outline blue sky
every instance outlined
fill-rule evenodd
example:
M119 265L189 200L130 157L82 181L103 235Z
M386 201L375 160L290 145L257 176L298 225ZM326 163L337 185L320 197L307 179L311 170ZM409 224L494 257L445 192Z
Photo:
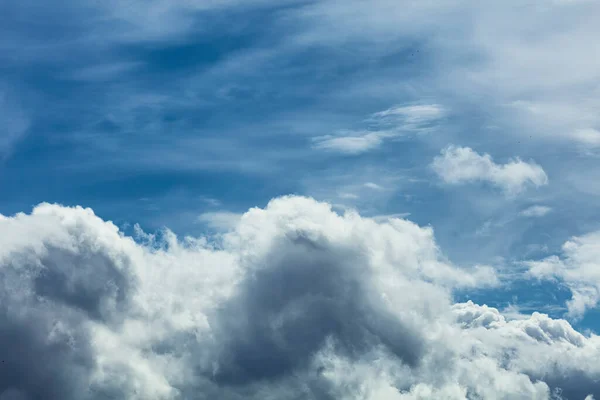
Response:
M454 292L457 299L528 313L539 310L557 318L566 317L579 331L600 331L597 303L600 299L599 250L594 233L600 230L600 47L599 3L585 0L515 1L484 3L466 0L450 1L250 1L137 0L100 2L65 0L50 3L27 0L0 3L0 214L28 213L41 202L92 208L97 215L131 234L136 223L149 233L166 228L180 236L196 236L230 230L250 207L265 207L271 199L288 194L306 196L331 204L338 213L350 208L379 222L396 216L433 229L437 245L447 259L460 267L492 266L502 283L492 288L469 288ZM568 302L578 292L584 299L580 308Z
M260 2L254 3L220 2L205 5L153 2L148 8L139 2L101 5L63 1L51 7L31 2L3 6L2 81L2 210L6 214L27 210L42 201L85 205L118 224L137 223L152 230L164 226L183 234L203 230L194 216L215 211L242 212L253 206L263 206L271 197L295 193L355 208L367 215L410 213L410 220L434 227L442 248L455 261L500 264L520 259L537 246L552 252L569 237L599 229L596 181L600 169L593 146L600 141L594 109L597 75L590 64L598 61L578 39L596 29L574 18L596 9L594 3L576 2L478 7L465 3L399 7L391 2L372 7L362 3ZM539 164L548 175L549 184L508 198L495 186L483 183L447 187L428 168L435 156L448 144L471 147L475 152L488 153L501 164L516 156ZM317 146L320 138L364 136L389 129L391 137L364 139L355 152ZM427 106L440 110L415 124L405 115L392 116L385 121L369 121L376 113L403 106L415 113ZM519 212L532 205L550 207L553 211L539 218L518 218ZM523 13L546 19L534 36ZM579 49L553 47L572 38L581 51L569 63L563 59ZM591 142L577 140L576 131L590 129ZM543 111L524 116L529 102ZM562 27L543 26L560 21ZM557 123L549 123L546 111Z

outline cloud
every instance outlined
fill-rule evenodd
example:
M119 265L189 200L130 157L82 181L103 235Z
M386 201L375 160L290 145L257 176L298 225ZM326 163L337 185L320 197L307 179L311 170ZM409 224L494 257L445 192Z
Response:
M563 244L561 256L554 255L538 261L529 261L524 264L529 267L529 272L532 276L542 279L558 279L572 291L572 299L567 302L568 312L571 317L578 318L584 315L585 311L598 305L600 298L600 247L600 232L593 232L586 235L572 238Z
M207 397L225 399L335 399L403 399L446 398L549 399L559 388L566 399L598 394L600 340L577 332L565 321L537 314L509 321L496 309L471 303L452 303L452 289L496 284L494 272L488 267L459 268L445 259L436 245L432 229L420 227L407 220L395 219L378 222L351 212L336 215L328 204L301 197L285 197L272 200L265 209L250 209L233 229L217 237L181 238L167 231L159 237L137 231L135 240L122 234L112 223L101 220L89 209L40 204L32 213L0 218L0 277L2 308L0 315L1 398L90 399L198 399Z
M313 148L321 150L343 153L350 155L355 155L367 152L378 148L382 143L384 138L391 136L387 133L377 132L353 132L352 135L342 136L330 136L332 135L321 136L313 138Z
M239 223L241 216L241 214L231 212L221 211L215 212L209 212L201 214L198 218L199 221L206 224L210 227L214 229L223 230L229 230L235 227Z
M510 106L517 112L517 116L523 120L528 128L540 135L554 136L560 138L565 139L583 147L584 150L597 149L600 145L600 132L596 127L600 124L600 120L594 111L598 105L588 100L584 100L576 103L571 103L565 104L559 101L550 102L548 101L527 101L519 100L511 103ZM537 132L536 128L544 128L543 132Z
M541 167L533 162L525 162L517 158L505 164L496 164L488 153L481 155L467 147L450 146L442 150L441 155L436 157L431 165L433 169L444 182L453 185L480 181L490 183L502 189L508 194L517 194L521 192L528 186L540 187L548 183L547 175Z
M313 148L323 150L355 155L367 152L379 148L385 140L410 133L418 133L432 130L436 121L445 115L445 111L440 105L434 104L422 105L398 106L371 114L365 121L370 126L369 130L355 131L343 131L338 135L326 135L312 138Z
M375 190L385 190L385 188L380 185L377 184L373 182L368 182L364 184L364 187Z
M423 104L421 105L397 106L373 114L367 121L380 125L391 127L400 131L423 131L431 128L432 124L447 114L444 108L437 104Z
M400 79L393 72L383 79L379 73L367 83L360 81L358 93L417 92L415 98L434 96L453 105L453 111L474 110L513 135L512 139L531 136L546 141L580 142L579 130L599 129L600 119L595 111L599 107L597 82L600 75L600 61L588 53L600 31L595 19L600 7L597 2L558 0L540 5L535 2L522 3L511 1L491 5L469 0L457 1L423 2L399 6L391 0L378 0L374 5L351 0L342 5L334 1L319 2L306 7L296 16L305 28L296 40L309 45L342 46L373 60L401 55L405 65L416 64L419 72L411 75L412 70L401 70L411 77ZM515 113L514 109L507 112L505 105L513 102L541 106L542 112ZM327 26L337 26L335 33L328 30ZM556 48L564 48L566 52L557 52Z
M381 223L382 222L386 222L391 219L401 219L406 218L412 214L408 212L404 212L406 213L396 213L390 214L378 215L371 217L374 221Z
M549 206L538 205L534 205L532 206L527 208L523 210L519 213L520 216L527 217L542 217L546 215L552 211L552 208L548 207Z
M586 128L584 129L580 129L573 131L572 136L573 138L581 143L590 147L595 148L600 146L600 131L596 129L590 128Z

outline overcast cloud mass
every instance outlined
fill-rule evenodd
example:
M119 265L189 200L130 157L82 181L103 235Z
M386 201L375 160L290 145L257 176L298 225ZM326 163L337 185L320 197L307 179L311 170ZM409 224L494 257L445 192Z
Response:
M600 131L600 3L592 0L537 0L490 2L467 0L281 0L0 1L0 400L318 400L501 399L600 400Z

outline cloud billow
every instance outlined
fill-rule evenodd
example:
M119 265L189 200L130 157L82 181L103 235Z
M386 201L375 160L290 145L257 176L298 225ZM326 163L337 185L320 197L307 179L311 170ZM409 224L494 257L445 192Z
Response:
M2 302L0 349L3 358L0 399L198 399L209 398L234 399L408 399L447 398L542 399L559 398L556 389L561 388L563 398L597 393L599 339L576 332L565 320L555 320L538 313L510 321L496 309L471 303L452 303L452 289L497 285L497 279L491 267L459 268L443 258L431 230L397 217L381 222L350 212L335 214L330 205L299 196L273 199L264 209L249 209L230 230L212 237L178 239L168 231L161 240L138 231L137 240L123 235L112 223L101 220L88 209L42 204L31 213L0 218L0 278Z
M506 194L513 195L520 193L528 187L539 187L548 184L548 178L543 168L533 162L525 162L517 158L505 164L496 164L488 153L481 155L468 147L459 147L451 145L442 150L441 154L434 159L431 166L435 173L447 184L456 185L478 181L487 182L503 190Z

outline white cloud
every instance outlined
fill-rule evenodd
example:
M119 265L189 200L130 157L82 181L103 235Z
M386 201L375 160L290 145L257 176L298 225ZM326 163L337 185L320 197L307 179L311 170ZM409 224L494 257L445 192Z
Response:
M359 196L353 193L352 193L343 192L339 194L339 198L344 199L348 199L352 200L359 199Z
M446 111L438 104L424 104L420 105L398 106L372 114L368 121L381 125L389 126L399 131L407 130L412 131L424 130L430 127L430 124L438 120L446 115Z
M534 205L532 206L527 208L523 210L519 213L520 216L527 217L542 217L546 215L552 211L552 208L548 207L549 206L538 205Z
M342 45L372 59L394 55L399 51L413 50L414 43L426 43L419 47L422 57L414 58L421 62L423 79L398 79L394 73L381 79L379 75L369 83L361 82L359 93L401 92L442 99L448 94L454 111L460 113L461 105L469 105L514 135L579 142L578 131L584 129L600 129L600 117L596 111L600 105L597 82L600 77L600 58L589 52L600 32L597 20L600 4L594 1L560 0L545 2L529 2L507 1L491 4L474 1L427 1L399 6L392 0L379 0L369 4L355 0L349 0L342 5L335 1L319 2L303 9L297 16L304 28L294 40L303 44ZM506 112L502 106L513 102L534 105L542 112L525 113ZM327 26L337 26L334 33Z
M510 104L511 108L516 111L516 116L521 119L529 131L541 135L565 139L583 147L584 150L594 150L600 146L600 131L594 127L600 125L600 119L595 111L600 104L585 99L575 103L565 103L558 101L515 101Z
M209 212L201 214L198 218L199 221L206 224L210 227L214 229L221 230L229 230L234 228L239 222L241 218L242 214L224 211L217 211L215 212Z
M371 130L357 131L343 131L338 135L327 135L312 138L313 148L323 150L332 151L349 154L361 154L379 148L385 140L409 133L424 132L432 129L432 125L445 114L444 108L436 104L423 105L397 106L373 114L365 121L371 125Z
M364 184L364 186L370 189L377 190L385 190L385 188L380 185L377 184L372 182L368 182Z
M598 393L600 342L597 336L582 336L566 322L535 313L509 322L498 310L470 303L451 303L451 289L495 284L494 272L488 267L461 269L446 261L434 241L433 231L398 218L380 222L350 212L339 216L326 204L298 196L273 199L265 209L250 209L234 228L214 241L209 237L179 239L167 231L162 239L138 232L138 242L122 235L114 225L95 216L91 210L43 204L26 214L0 218L0 299L5 309L0 315L1 376L13 377L0 380L0 396L42 397L50 399L113 398L174 400L183 398L258 399L326 398L401 399L445 398L548 399L557 387L570 399Z
M535 277L545 279L559 279L572 291L572 299L567 304L569 315L576 318L582 316L586 310L597 306L600 300L600 232L594 232L583 236L572 238L563 245L561 257L555 255L539 261L529 261L525 263L529 268L529 273Z
M411 215L411 213L407 212L403 213L395 213L389 214L377 215L372 217L373 220L379 223L384 222L386 222L392 219L403 219Z
M201 197L199 199L205 203L210 206L215 207L221 206L221 201L215 198L203 196L199 196Z
M505 164L496 164L488 153L481 155L467 147L450 146L442 150L441 155L436 157L432 164L432 168L445 183L454 185L479 181L490 183L502 189L508 194L518 194L528 186L540 187L548 183L547 175L541 167L533 162L525 162L517 158Z
M384 138L390 136L389 134L380 132L355 132L351 135L345 136L335 136L327 135L313 138L313 148L317 149L342 153L353 155L364 153L378 148L382 143Z
M600 131L596 129L590 128L580 129L576 130L572 133L572 137L577 141L585 145L595 148L600 146Z

